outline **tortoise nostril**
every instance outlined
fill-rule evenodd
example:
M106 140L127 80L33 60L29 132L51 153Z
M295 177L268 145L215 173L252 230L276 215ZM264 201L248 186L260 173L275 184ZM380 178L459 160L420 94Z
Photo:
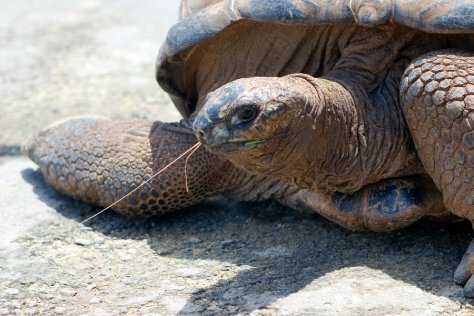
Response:
M202 139L203 137L204 139L205 134L200 128L198 131L197 129L197 134L198 138Z
M206 141L206 133L205 129L201 126L196 127L195 125L194 128L194 133L200 142L202 142L202 143Z
M205 118L200 116L198 116L193 124L193 129L194 133L198 139L198 140L202 142L206 140L206 136L207 138L211 132L213 126L212 122Z

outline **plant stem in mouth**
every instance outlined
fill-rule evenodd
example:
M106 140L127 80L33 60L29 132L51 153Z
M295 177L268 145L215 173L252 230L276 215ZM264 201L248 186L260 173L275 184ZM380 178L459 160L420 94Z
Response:
M245 146L249 146L257 144L263 142L263 140L255 140L251 141L245 142Z

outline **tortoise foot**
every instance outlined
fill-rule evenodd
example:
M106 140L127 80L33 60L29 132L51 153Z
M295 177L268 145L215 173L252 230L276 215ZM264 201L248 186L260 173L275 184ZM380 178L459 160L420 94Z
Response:
M454 274L454 279L457 284L465 286L464 287L463 293L465 297L474 298L474 278L473 273L474 275L474 241L472 241L467 250L456 270Z
M402 84L401 99L405 116L419 156L427 172L443 195L443 201L449 211L474 223L474 71L472 66L474 62L474 54L470 52L450 50L435 52L421 57L414 61L406 70ZM469 247L454 275L455 282L464 286L464 296L474 298L474 241Z

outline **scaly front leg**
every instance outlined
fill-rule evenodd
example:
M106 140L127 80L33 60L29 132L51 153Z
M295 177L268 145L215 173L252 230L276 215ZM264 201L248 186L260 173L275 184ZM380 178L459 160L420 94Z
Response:
M59 192L79 200L105 207L116 201L148 179L160 169L172 161L197 141L190 128L176 123L149 122L144 120L124 121L113 121L95 118L74 118L52 125L24 144L24 150L39 167L46 181ZM160 175L114 206L115 210L127 215L138 216L146 216L157 215L189 206L216 194L229 187L233 168L228 162L199 148L190 159L187 171L189 193L186 189L183 158Z
M452 51L435 52L421 57L410 64L403 77L401 91L401 99L404 113L410 129L419 156L426 170L442 193L446 207L452 212L473 222L474 218L474 79L474 55L469 52ZM455 273L455 282L464 285L464 294L469 297L474 297L474 243L472 243Z

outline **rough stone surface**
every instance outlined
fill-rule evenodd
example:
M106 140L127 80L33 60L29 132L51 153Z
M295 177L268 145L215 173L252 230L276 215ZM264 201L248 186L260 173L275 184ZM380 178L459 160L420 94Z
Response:
M274 202L258 203L235 203L218 198L169 216L141 221L131 221L111 212L103 214L85 225L78 223L98 209L61 196L48 187L34 165L25 158L13 156L22 140L50 122L68 115L91 113L117 118L143 117L173 120L179 117L153 79L154 60L159 44L177 12L177 1L84 1L71 3L57 0L36 2L0 0L0 95L0 146L3 156L0 161L0 315L31 315L35 314L94 315L138 314L155 315L247 315L470 315L474 313L472 302L462 298L462 288L452 282L452 273L473 236L469 223L446 224L422 221L404 230L385 234L351 232L316 215L298 213Z
M169 216L141 221L132 221L111 212L102 214L85 226L78 223L98 209L59 195L47 186L33 164L25 158L1 158L0 173L4 176L0 185L1 224L0 271L0 305L5 313L37 314L154 314L165 315L184 314L323 315L360 315L401 314L434 315L443 314L466 315L474 313L471 303L462 297L462 288L453 283L452 274L472 236L470 225L466 223L453 224L421 222L401 231L385 234L351 232L316 215L298 213L274 202L258 203L234 203L218 198Z
M167 120L176 120L179 116L170 103L166 94L158 88L154 78L155 60L159 47L170 25L176 20L178 13L178 1L143 1L139 4L125 0L109 2L97 0L73 1L46 0L41 2L0 0L0 96L0 153L18 153L18 145L28 136L54 121L68 116L93 113L115 119L144 118Z

